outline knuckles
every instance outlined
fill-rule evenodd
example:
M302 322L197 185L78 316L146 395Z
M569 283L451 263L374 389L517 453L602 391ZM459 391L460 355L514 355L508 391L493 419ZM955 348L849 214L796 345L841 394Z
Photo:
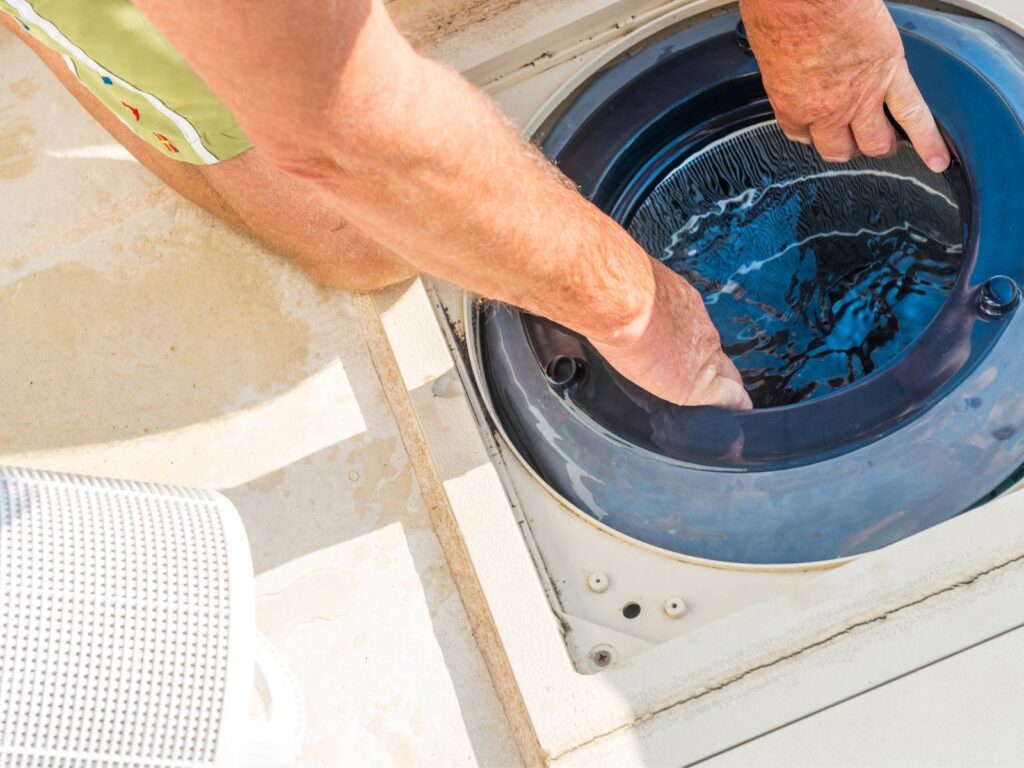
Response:
M888 138L884 140L870 139L872 140L863 139L858 141L858 145L861 152L870 157L875 157L879 158L891 155L894 149L892 141Z

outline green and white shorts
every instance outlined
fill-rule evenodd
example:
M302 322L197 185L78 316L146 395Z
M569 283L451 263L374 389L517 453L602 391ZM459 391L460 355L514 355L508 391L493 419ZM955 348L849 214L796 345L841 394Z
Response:
M252 147L245 134L226 106L218 99L167 40L129 0L0 0L0 10L9 13L24 30L61 56L78 79L124 123L163 154L179 161L195 164L210 164L229 159Z

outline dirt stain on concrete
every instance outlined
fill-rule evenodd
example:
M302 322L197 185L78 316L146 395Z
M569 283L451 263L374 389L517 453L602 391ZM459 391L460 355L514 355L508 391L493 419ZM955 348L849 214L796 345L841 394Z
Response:
M81 260L64 262L32 274L0 290L0 343L4 360L4 387L0 389L0 451L9 453L114 441L175 429L221 416L287 391L313 372L307 362L311 332L308 325L283 310L268 261L243 239L190 217L193 225L135 226L93 238L74 249ZM110 253L116 237L127 245L112 267L97 269L90 265L90 251ZM172 206L160 206L147 216L174 215ZM131 234L139 230L165 232L161 237Z
M0 118L0 179L10 180L24 176L31 172L36 166L36 158L31 139L35 136L36 130L24 116L16 116L4 120Z
M360 520L370 523L375 527L400 520L405 525L415 521L408 518L409 501L413 491L413 477L402 447L396 436L365 441L358 453L353 453L349 460L349 466L355 466L359 476L353 491L354 511Z
M419 0L392 0L385 5L394 22L416 48L427 47L461 32L470 27L521 4L525 0L448 0L444 2L423 2Z
M8 89L11 94L19 101L27 101L37 93L40 87L36 82L28 78L22 78L9 84Z

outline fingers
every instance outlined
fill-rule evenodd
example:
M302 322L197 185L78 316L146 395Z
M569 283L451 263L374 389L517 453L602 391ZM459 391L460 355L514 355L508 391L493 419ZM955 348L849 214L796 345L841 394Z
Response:
M931 113L911 75L907 63L903 61L890 84L885 101L896 122L904 129L916 150L928 166L935 172L943 172L949 165L952 158Z
M724 385L722 394L727 398L723 407L744 410L752 409L753 405L751 399L744 386L742 377L732 360L723 352L719 378L730 382L734 386Z
M720 376L713 381L706 391L702 393L701 404L734 410L749 410L753 407L751 399L742 385L728 378Z
M777 115L777 120L781 129L788 139L792 141L808 145L812 143L811 135L807 125L800 124L783 117Z
M752 402L743 385L742 377L732 361L724 352L720 351L703 367L697 378L698 385L688 398L687 405L704 405L736 410L748 410L752 408Z
M835 163L843 163L848 162L859 155L859 153L852 129L847 125L837 128L815 124L810 126L810 133L816 148L821 156L826 162Z
M742 385L743 381L741 374L729 356L723 351L719 353L717 366L718 376L724 377Z
M825 161L832 163L848 162L861 154L871 157L884 157L893 154L898 147L899 137L880 103L876 108L865 111L854 118L850 125L838 126L819 123L804 126L791 116L776 115L780 126L786 136L792 140L807 144L812 143ZM951 159L950 152L923 97L920 92L905 60L900 62L885 94L884 104L888 106L893 119L901 126L925 163L935 172L942 172L949 166Z
M855 118L851 125L851 129L860 152L869 157L886 157L892 155L897 149L898 137L894 128L880 105L878 107Z

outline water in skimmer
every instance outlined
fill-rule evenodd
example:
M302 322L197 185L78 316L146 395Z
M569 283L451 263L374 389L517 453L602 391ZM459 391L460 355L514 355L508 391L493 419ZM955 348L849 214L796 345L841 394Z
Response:
M843 165L824 164L812 148L787 141L774 121L738 132L698 152L670 173L640 205L628 228L641 245L700 289L726 350L743 374L747 388L758 407L785 405L825 394L881 367L913 342L940 308L956 279L962 262L962 220L951 188L943 176L931 172L908 144L902 143L896 156L884 159L861 158Z

